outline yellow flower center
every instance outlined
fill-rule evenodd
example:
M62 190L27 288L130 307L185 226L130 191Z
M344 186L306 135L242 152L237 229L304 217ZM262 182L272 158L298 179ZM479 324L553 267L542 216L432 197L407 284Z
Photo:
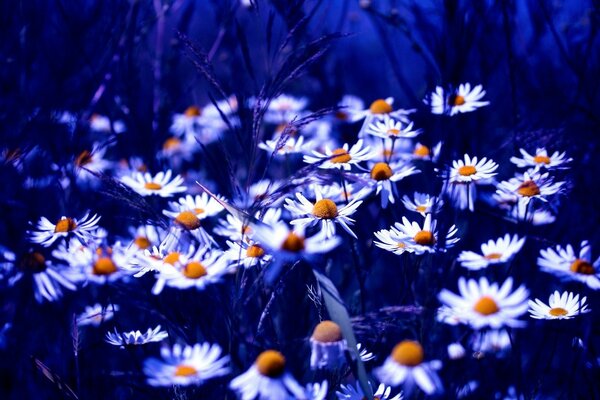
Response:
M98 275L109 275L116 272L117 268L116 266L110 257L101 257L96 260L93 266L93 274Z
M205 212L205 210L201 208L194 208L193 210L197 216L198 215L201 214Z
M55 228L54 232L59 233L70 232L76 229L77 225L77 223L71 218L63 218L57 222Z
M387 180L393 176L393 172L391 168L388 164L383 162L380 162L375 164L371 170L370 174L371 178L377 181L382 181Z
M449 102L451 106L460 106L465 104L465 99L463 96L459 95L454 95L450 97Z
M595 269L593 265L589 262L585 260L581 259L577 259L570 265L570 270L573 272L587 275L591 275L595 274Z
M180 253L176 252L172 252L168 254L163 258L163 262L171 265L175 265L175 263L179 261L180 257Z
M195 117L200 116L202 112L200 108L199 107L194 105L195 106L190 106L184 111L184 115L187 117Z
M429 148L427 146L423 145L417 145L414 150L412 154L418 157L425 157L429 156L430 152Z
M475 167L470 165L467 165L460 167L458 170L459 175L464 176L469 176L473 175L477 173L477 171Z
M298 252L303 251L305 247L304 238L298 235L293 232L290 232L281 246L283 250L286 250L290 252Z
M435 243L435 238L432 232L423 230L423 231L416 232L418 233L413 238L416 243L423 246L433 246Z
M497 260L501 258L502 257L502 253L491 253L489 254L484 256L485 259L490 260Z
M134 243L139 249L146 249L150 247L151 245L151 243L148 238L141 236L139 236L135 238Z
M92 155L89 151L85 150L79 154L76 158L75 161L75 165L79 167L83 167L91 162L93 158Z
M349 162L352 158L346 150L342 148L339 148L332 151L332 155L336 155L330 159L330 162L335 163L345 163Z
M536 183L531 180L529 180L524 182L518 187L517 191L521 196L528 197L532 197L540 194L540 190Z
M379 99L375 101L370 105L369 109L372 114L387 114L392 112L393 110L392 106L383 99Z
M324 219L334 219L338 214L337 206L332 200L328 199L321 199L316 202L314 206L312 211L313 215L319 218Z
M163 144L163 149L166 150L172 150L178 148L181 144L181 140L175 137L169 137Z
M160 190L162 187L163 186L159 184L154 182L147 182L144 184L144 188L148 190Z
M187 365L178 365L176 368L174 375L177 376L187 377L192 376L197 374L198 372L195 368Z
M487 296L482 296L477 302L474 306L474 310L479 313L486 316L497 313L500 310L497 304L491 297Z
M20 265L22 269L30 271L34 273L44 271L46 268L45 257L41 253L37 252L33 252L25 255L22 259Z
M311 338L319 342L328 343L337 342L342 340L342 334L341 329L338 324L330 320L326 320L319 323L315 328Z
M406 246L406 244L402 242L398 242L396 245L397 248L405 248Z
M551 163L551 159L547 156L541 155L535 155L537 156L533 157L533 161L538 164L542 164L542 163L547 165Z
M201 277L208 275L206 269L200 262L194 261L187 263L182 272L185 277L192 279L197 279Z
M426 212L427 208L427 206L421 205L417 206L416 207L416 211L420 213L422 213Z
M391 128L393 129L388 129L387 133L388 135L392 135L397 136L400 132L400 130L399 129L395 129Z
M280 376L284 373L285 367L285 358L280 352L273 350L266 350L260 354L257 358L255 362L256 367L261 375L272 378L276 378Z
M551 308L549 311L549 315L557 317L562 316L566 316L568 313L568 311L563 308L559 307L555 308Z
M195 213L190 211L184 211L179 213L175 219L175 222L180 226L187 230L194 230L199 228L201 224L199 218L197 218Z
M422 347L419 342L415 341L408 340L404 340L396 345L393 350L391 354L392 359L399 364L404 366L413 367L418 365L422 363L424 358L424 351Z
M257 245L252 245L247 248L246 252L246 256L252 258L258 258L262 257L265 253L264 249L261 246Z

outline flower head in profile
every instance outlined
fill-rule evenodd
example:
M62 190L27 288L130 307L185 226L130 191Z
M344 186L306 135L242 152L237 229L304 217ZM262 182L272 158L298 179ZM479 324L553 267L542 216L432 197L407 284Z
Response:
M172 178L172 170L168 170L165 172L160 172L153 176L149 173L134 172L132 176L125 176L121 178L122 183L126 185L142 196L150 196L154 195L162 197L170 197L177 193L183 192L187 189L183 184L184 181L182 177L178 175Z
M366 398L362 389L358 381L354 385L350 384L346 385L342 384L340 386L340 390L335 392L338 400L362 400L366 399ZM399 393L394 396L391 395L391 387L386 385L382 383L378 387L374 394L373 399L384 400L402 400L403 398L402 393ZM371 386L371 382L369 382L369 386Z
M541 250L537 262L543 271L554 274L563 279L582 282L590 288L596 290L600 289L600 257L592 264L591 247L587 241L582 241L579 253L575 252L573 247L569 244L565 248L558 246Z
M526 150L521 148L520 151L522 157L511 157L510 161L520 168L525 168L544 169L549 170L567 168L567 164L571 162L573 158L567 158L565 152L559 153L561 152L556 151L550 155L545 148L537 148L534 154L530 154Z
M402 202L406 209L410 211L416 212L420 214L424 217L428 214L435 214L442 208L443 204L443 200L435 196L427 194L419 193L415 192L412 199L406 195L402 197Z
M325 148L324 153L314 150L312 151L312 155L304 155L304 162L310 164L318 164L321 169L342 169L347 171L351 170L352 166L356 166L361 162L369 160L373 158L373 154L368 146L364 146L363 140L359 140L351 148L346 142L342 147L331 150L327 145Z
M347 344L342 335L341 329L337 323L329 320L325 320L317 324L314 329L310 339L311 349L311 357L310 362L311 368L316 369L326 368L333 369L343 365L345 361L345 352L347 348Z
M588 307L586 303L587 298L585 296L580 299L579 294L575 294L571 292L566 291L562 293L556 291L549 296L548 306L536 297L535 301L529 300L529 309L530 317L536 319L571 319L578 315L592 311L586 307Z
M540 173L533 171L528 171L523 174L519 174L507 181L500 182L497 186L497 194L504 198L511 200L516 203L521 203L526 205L534 199L540 200L546 202L549 197L559 192L565 182L554 182L553 178L547 173Z
M311 141L305 141L303 136L294 137L294 136L287 135L285 136L280 136L274 139L259 143L258 147L275 156L282 157L292 154L306 154L314 147L314 143Z
M492 264L504 263L510 261L520 250L525 242L525 238L520 238L515 234L512 238L508 233L503 237L499 238L495 241L491 240L481 245L481 254L471 251L465 251L461 252L457 260L464 267L473 270L477 270L485 268Z
M393 119L386 115L382 120L375 120L366 128L366 133L380 138L393 140L414 138L420 134L420 130L413 130L413 122L405 123Z
M389 203L395 204L396 188L394 184L408 176L421 172L413 166L411 166L401 163L393 163L379 162L373 164L369 173L364 176L366 178L371 189L375 191L375 194L381 196L381 207L386 208Z
M145 334L138 330L136 331L118 333L115 327L115 332L106 332L106 342L112 345L124 347L125 346L132 346L141 345L153 342L159 342L168 337L168 333L166 331L162 331L160 324L153 329L149 328Z
M527 311L527 303L529 291L522 285L512 293L513 279L509 277L500 287L497 283L490 284L486 278L482 277L478 281L471 279L467 281L464 277L460 277L458 283L459 295L444 288L437 297L443 305L438 315L438 319L449 324L464 323L475 329L488 327L493 328L499 328L504 326L515 327L521 327L525 323L517 318Z
M104 306L98 303L90 306L86 306L84 311L76 316L76 323L79 327L88 325L99 326L104 322L112 319L116 311L118 311L120 307L115 304L109 304L108 306Z
M145 360L143 369L146 376L148 384L153 386L194 385L201 385L206 381L229 373L230 369L227 365L229 362L229 356L225 356L221 357L222 349L216 344L203 343L192 346L182 346L176 343L172 349L164 346L161 350L161 359L156 358L152 358Z
M256 266L263 266L267 264L271 261L272 257L262 246L251 241L235 241L237 242L227 241L229 248L225 253L225 256L236 266L242 266L245 268L250 268Z
M101 217L95 214L90 216L87 212L81 219L63 216L54 224L45 217L41 217L40 220L36 226L36 230L29 232L31 242L40 244L45 247L49 247L61 238L66 238L75 237L83 244L87 243L96 238L97 225Z
M461 113L471 112L481 107L488 106L490 102L482 100L486 93L483 89L482 85L477 85L472 88L470 83L460 84L457 89L446 91L438 85L433 93L432 93L424 100L425 104L430 105L432 114L446 114L452 116Z

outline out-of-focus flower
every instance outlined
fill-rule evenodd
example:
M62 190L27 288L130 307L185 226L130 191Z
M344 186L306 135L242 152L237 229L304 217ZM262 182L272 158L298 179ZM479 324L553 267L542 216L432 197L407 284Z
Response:
M365 119L361 132L359 132L359 137L374 120L380 120L386 117L393 117L404 123L409 123L407 116L415 111L414 109L407 110L401 109L394 110L393 106L394 98L389 97L385 99L378 99L372 102L369 107L363 110L352 112L351 119L353 122Z
M460 84L457 90L444 91L441 86L436 87L435 92L431 93L423 102L431 106L431 112L434 114L448 114L452 116L458 113L464 113L473 111L481 107L489 105L488 101L480 100L485 96L486 92L482 89L482 85L474 86L472 90L469 82L464 84Z
M348 385L340 384L340 390L335 392L338 400L362 400L366 399L366 398L358 381L354 385L350 384ZM374 399L385 400L402 400L403 398L402 393L399 393L391 398L391 387L387 386L384 384L380 384L374 394ZM371 382L369 382L369 386L371 386Z
M161 350L162 359L152 358L145 360L143 369L149 385L156 386L189 385L198 385L202 384L206 381L229 373L230 369L227 365L229 362L229 356L225 356L221 357L222 349L216 344L203 343L192 346L182 346L176 343L172 349L164 346Z
M97 173L101 173L112 166L113 162L103 159L106 152L106 147L103 147L96 143L93 147L91 151L85 150L78 154L74 160L74 164L77 169L78 174L78 178L87 179L94 176L86 172L89 171Z
M440 154L442 142L438 142L436 145L431 148L421 143L417 142L414 147L414 148L410 154L408 154L408 158L413 159L422 160L426 160L436 162Z
M336 368L344 364L345 360L344 353L348 347L343 337L339 325L332 321L328 320L323 320L314 329L310 339L311 349L311 353L310 364L312 369L319 369L323 368L332 369Z
M442 208L443 204L443 200L435 196L415 192L412 199L406 195L402 197L402 202L406 209L410 211L416 212L420 214L425 217L427 213L428 214L435 214Z
M54 224L49 221L46 217L41 217L36 227L37 231L33 231L29 232L31 242L41 244L42 246L49 247L60 238L75 237L83 244L87 243L95 238L95 233L97 229L97 225L101 217L95 214L91 216L87 213L80 219L63 216Z
M491 240L481 245L481 254L470 251L462 251L457 260L464 267L473 270L477 270L488 267L491 264L505 263L511 260L520 250L525 242L525 238L520 239L516 234L512 238L508 233L503 237L499 238L495 241Z
M310 383L306 385L306 400L324 400L327 398L328 388L329 388L328 384L329 383L325 380L320 383Z
M499 287L497 283L490 284L485 276L478 280L467 280L462 277L458 280L459 295L455 294L446 289L441 291L438 297L443 306L452 309L449 314L457 316L455 320L445 318L448 314L443 312L438 315L438 319L449 324L461 323L470 325L474 330L487 327L498 328L505 326L520 327L525 324L517 318L526 312L528 292L524 286L520 286L517 290L511 293L513 281L510 277Z
M111 304L105 307L100 304L95 304L91 306L86 306L84 312L83 312L77 316L76 321L77 326L84 326L89 325L98 326L103 323L113 318L115 312L119 310L119 306L115 304Z
M268 400L282 400L301 399L306 398L305 390L285 368L286 364L285 357L279 352L275 350L266 350L259 354L254 363L247 371L233 379L228 386L236 392L244 400L251 400L255 399Z
M272 257L271 255L267 253L263 247L255 243L242 241L236 242L227 241L229 248L225 254L228 258L236 266L242 265L245 268L250 268L257 265L262 266L271 261Z
M144 225L136 228L134 227L130 227L129 232L133 237L132 246L134 246L140 250L145 250L157 245L164 239L165 235L164 230L159 227L152 225Z
M284 156L290 154L305 154L313 148L314 144L310 141L305 142L303 135L296 137L291 136L283 137L259 143L258 147L268 152L277 156Z
M242 221L237 217L227 213L225 220L220 220L218 224L213 231L215 234L237 241L243 241L247 242L253 238L254 230L250 225L250 221ZM281 208L270 208L263 211L257 211L253 216L267 225L271 226L279 223L281 215Z
M319 168L328 169L342 169L347 171L351 170L352 166L353 165L357 166L360 162L370 160L373 156L373 154L368 146L363 146L364 144L363 140L359 140L349 149L349 144L345 143L341 148L331 150L327 145L323 154L314 150L312 150L313 155L304 155L304 162L311 164L319 164Z
M476 352L475 357L480 355L476 353L499 353L511 348L511 338L506 329L492 329L490 330L483 330L474 332L470 339L470 345L473 351Z
M138 330L136 331L118 333L115 327L115 332L106 332L106 342L112 345L124 347L124 346L141 345L153 342L159 342L168 337L168 333L166 331L162 331L159 324L155 329L150 328L144 333Z
M554 293L550 295L548 305L536 298L535 301L529 300L529 311L531 318L538 319L571 319L576 316L585 313L590 312L586 303L587 298L585 296L580 299L578 294L566 291L561 294L556 290Z
M466 352L464 348L460 343L456 342L452 343L447 346L447 351L449 358L455 360L460 359L464 357Z
M395 204L395 195L396 189L394 183L400 181L406 177L421 172L413 166L410 166L399 163L391 163L380 162L374 164L371 168L370 173L364 176L368 181L370 186L376 193L376 195L381 195L381 207L386 208L389 203Z
M413 124L412 122L405 124L400 121L395 120L386 115L382 121L374 120L367 128L365 132L379 138L388 139L395 141L395 140L403 138L405 139L410 138L414 138L420 134L420 130L413 130Z
M172 179L172 170L168 170L165 172L160 172L153 176L149 173L144 173L136 172L131 176L125 176L120 179L126 185L142 196L147 196L156 195L162 197L170 197L176 193L184 192L186 188L183 184L184 181L182 177L178 175Z
M308 103L308 99L304 97L299 98L283 94L271 100L264 116L264 121L268 123L277 124L284 124L292 121L300 117L302 112Z
M406 392L411 393L415 385L429 395L443 390L442 384L436 372L441 366L440 360L425 361L424 350L419 342L408 340L404 340L396 345L381 367L374 370L374 374L382 383L393 386L403 385Z
M335 114L336 119L345 122L349 122L353 120L353 116L357 113L360 113L364 108L364 103L359 97L352 95L345 95L342 99L338 104L339 107L341 107Z
M118 134L125 132L126 128L125 124L119 120L115 121L111 121L109 117L98 114L93 114L90 118L90 128L95 131L100 132L108 133L113 132Z
M593 264L591 256L591 247L587 241L582 241L578 257L570 244L565 248L558 246L554 249L550 248L541 250L537 262L543 271L554 274L565 280L575 280L583 283L590 288L595 290L600 289L600 256Z
M565 152L560 153L556 151L550 156L545 148L537 148L533 156L523 149L519 150L523 158L511 157L510 161L520 168L524 168L547 169L547 170L563 168L567 168L566 164L572 161L572 158L567 158Z

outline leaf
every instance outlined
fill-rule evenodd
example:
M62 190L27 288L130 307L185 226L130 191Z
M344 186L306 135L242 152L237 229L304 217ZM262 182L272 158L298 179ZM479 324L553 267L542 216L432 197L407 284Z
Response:
M364 365L358 353L356 339L354 335L350 318L337 289L328 277L314 270L312 270L319 284L329 314L332 320L340 326L343 336L347 342L349 351L352 353L356 362L356 370L360 386L367 399L374 398Z

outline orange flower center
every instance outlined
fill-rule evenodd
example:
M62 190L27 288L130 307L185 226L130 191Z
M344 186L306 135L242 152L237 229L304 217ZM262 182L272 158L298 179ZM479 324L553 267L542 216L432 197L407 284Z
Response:
M547 165L551 163L551 159L547 156L541 155L536 155L533 159L534 162L538 164L542 164L542 163Z
M380 162L375 164L371 170L370 174L371 178L377 181L382 181L387 180L393 176L393 172L391 168L388 164L383 162Z
M393 350L391 356L393 360L399 364L404 366L413 367L418 365L422 363L424 358L424 351L422 347L419 342L415 341L408 340L404 340L396 345Z
M470 165L467 165L460 167L458 170L459 175L464 176L469 176L473 175L477 173L477 171L475 167Z
M148 238L141 236L139 236L135 238L134 243L138 248L142 249L146 249L150 247L151 245L151 243Z
M426 212L427 208L427 206L421 205L417 206L416 207L416 211L420 213L422 213Z
M370 105L369 109L372 114L387 114L392 112L393 110L392 106L383 99L379 99L375 101Z
M342 148L339 148L332 151L332 155L336 155L330 159L330 162L335 163L345 163L349 162L352 158L346 150Z
M93 266L93 273L96 275L109 275L116 272L117 268L116 266L110 257L99 257Z
M76 229L77 225L77 223L71 218L63 218L57 222L55 228L54 232L59 233L70 232Z
M192 279L197 279L201 277L208 275L206 269L200 262L194 261L187 263L182 272L185 277Z
M418 233L413 238L416 243L423 246L433 246L435 243L435 238L432 232L423 230L423 231L416 232Z
M187 365L178 365L176 368L174 375L177 376L187 377L192 376L197 374L198 372L195 368Z
M200 108L199 107L194 105L195 106L190 106L184 111L184 115L187 117L195 117L200 116L202 112Z
M524 182L519 186L517 190L518 194L519 194L525 197L532 197L540 194L541 193L539 188L535 182L531 180L529 180Z
M33 252L25 255L22 259L20 265L22 269L30 271L34 273L44 271L46 268L45 257L41 253L37 252Z
M387 133L388 135L392 135L397 136L400 132L400 130L399 129L395 129L391 128L393 129L388 129Z
M89 151L85 150L79 154L76 158L75 161L75 165L79 167L83 167L91 162L93 158L92 155Z
M168 254L163 258L163 262L171 265L175 265L175 263L179 261L180 257L180 253L176 252L172 252Z
M474 310L479 313L486 316L497 313L500 310L497 304L491 297L487 296L482 296L477 302L474 306Z
M264 249L261 246L257 245L252 245L247 248L246 252L246 256L252 258L258 258L262 257L265 253Z
M549 311L549 315L557 317L562 316L566 316L568 313L568 311L563 308L559 307L555 308L551 308Z
M585 260L581 259L577 259L570 265L570 270L573 272L587 275L591 275L595 274L595 269L593 265L589 262Z
M314 206L312 211L313 215L319 218L324 219L334 219L338 214L337 206L332 200L328 199L321 199L316 202Z
M195 213L190 211L184 211L179 213L175 219L175 222L180 226L187 230L194 230L199 228L201 224L200 220L197 218Z
M417 145L414 150L412 154L418 157L425 157L429 156L430 152L429 148L427 146L423 145Z
M450 97L449 102L451 106L460 106L465 104L465 99L463 96L459 95L454 95Z
M337 342L342 340L342 334L341 329L338 324L330 320L326 320L319 323L315 328L311 338L319 342L328 343Z
M485 259L490 260L497 260L501 258L502 256L502 254L500 253L491 253L489 254L484 256Z
M280 376L284 373L285 367L285 358L280 352L273 350L266 350L260 354L257 358L255 363L256 367L261 375L272 378L276 378Z
M171 137L167 139L166 139L164 143L163 144L163 149L166 150L172 150L178 148L181 144L181 140L175 137Z
M144 188L148 190L160 190L162 187L163 186L159 184L154 182L147 182L144 184Z
M305 247L304 238L298 235L293 232L290 232L281 246L283 250L286 250L292 252L298 252L303 251Z

